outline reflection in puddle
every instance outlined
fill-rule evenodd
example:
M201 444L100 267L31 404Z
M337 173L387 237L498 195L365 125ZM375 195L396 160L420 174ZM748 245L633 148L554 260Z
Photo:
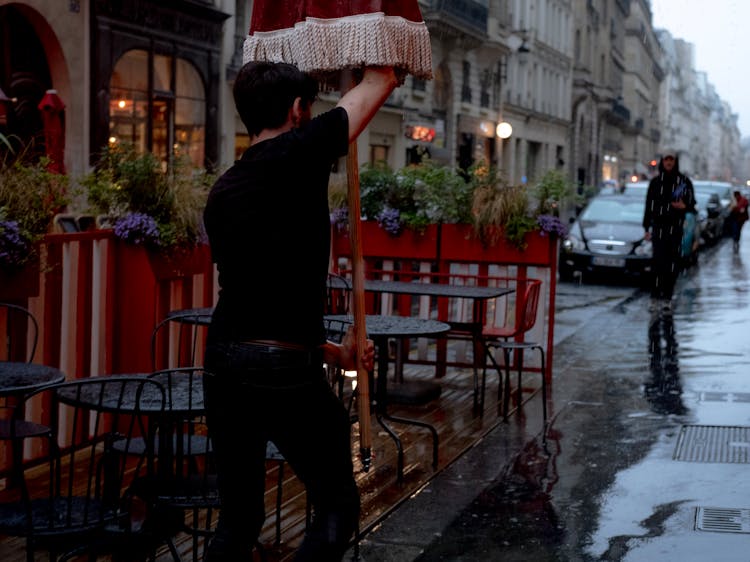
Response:
M653 411L660 414L683 414L687 411L682 401L682 387L680 379L676 336L673 315L669 313L654 312L651 316L648 329L650 376L644 385L644 393L647 400L651 403Z

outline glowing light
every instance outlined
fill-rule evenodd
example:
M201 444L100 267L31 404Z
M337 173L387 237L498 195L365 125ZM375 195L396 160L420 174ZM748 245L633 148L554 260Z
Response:
M502 122L497 125L496 133L498 137L502 139L508 139L512 134L513 130L511 125L507 122Z
M630 179L631 179L631 182L637 182L639 178L638 177L637 175L632 175Z
M405 136L413 140L428 142L432 142L435 137L436 133L435 129L429 127L418 125L410 125L406 127Z
M118 103L118 107L121 109L123 109L126 107L126 103L125 100L120 100Z
M117 142L117 138L113 136L111 138L110 136L108 140L109 144L115 144Z

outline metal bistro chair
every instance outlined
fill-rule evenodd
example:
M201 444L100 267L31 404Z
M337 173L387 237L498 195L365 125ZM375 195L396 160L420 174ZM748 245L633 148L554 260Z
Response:
M160 382L166 390L167 402L158 437L154 440L158 470L155 479L142 480L133 486L133 493L145 499L150 508L155 525L150 525L150 530L160 542L166 543L173 558L177 562L181 560L175 541L176 533L183 532L191 537L194 562L200 560L201 538L204 550L214 533L214 513L221 508L212 446L204 414L202 385L205 372L201 367L160 370L151 374L149 378ZM273 443L267 443L266 459L279 462L279 480L277 488L276 545L280 543L281 506L284 458ZM262 561L267 557L263 547L259 542L255 547ZM174 513L182 513L181 517L174 519Z
M327 283L325 315L346 315L350 314L350 300L352 287L350 280L336 273L328 272ZM344 398L346 378L343 371L335 365L327 365L327 375L332 386L337 389L337 393L340 399ZM337 343L341 342L347 327L342 323L325 321L326 338Z
M22 363L29 363L33 362L39 340L39 324L30 310L19 305L6 302L0 302L0 361L14 361ZM40 429L34 424L30 424L24 430L22 421L14 427L15 435L11 436L7 418L12 415L16 405L23 402L23 395L13 394L6 394L0 397L0 440L10 442L12 450L20 447L24 437L30 437L38 435ZM14 458L19 457L19 451L13 450L10 455Z
M34 358L38 342L39 329L37 320L29 310L21 306L12 303L0 302L0 360L9 361L32 362Z
M173 558L177 562L181 560L175 541L175 536L182 532L190 536L192 540L193 561L199 561L200 539L206 540L213 535L213 514L220 506L211 442L205 422L203 399L203 369L194 367L161 370L148 375L148 379L159 382L166 390L166 407L156 423L158 429L157 436L153 441L157 470L133 483L130 491L133 496L141 498L149 508L144 524L157 543L166 544Z
M200 330L206 328L210 322L211 308L197 308L172 312L155 326L151 338L151 353L153 370L176 369L202 367L202 358L201 349L204 342L204 335ZM285 459L273 442L267 442L266 460L275 463L277 468L276 512L275 527L275 539L274 543L277 547L281 542L281 523L283 496L283 484L285 476ZM200 446L191 449L200 452Z
M205 341L205 332L210 320L210 309L202 308L175 311L171 312L154 327L151 337L151 350L152 370L198 366L202 364L202 351Z
M132 479L153 469L153 459L146 456L123 456L113 449L113 443L127 442L138 436L153 437L144 409L154 412L164 408L165 400L164 389L159 383L140 377L90 377L53 384L30 393L18 406L10 424L11 439L22 439L26 450L32 450L43 462L18 463L19 484L4 492L0 505L0 534L26 538L26 560L33 562L37 551L47 551L51 561L71 559L86 553L93 559L102 553L140 556L141 537L132 527L130 506L124 493ZM28 430L30 424L36 424L38 431L32 434ZM23 423L22 432L16 432Z
M482 342L487 356L499 375L498 394L498 402L502 392L503 404L503 415L506 420L509 410L510 386L510 374L511 354L516 353L517 379L517 401L520 408L522 400L523 355L526 349L539 350L541 362L541 381L543 418L545 425L547 420L547 393L545 375L545 356L542 343L524 340L525 336L535 325L540 295L541 281L537 279L518 279L516 287L517 302L515 308L515 313L511 315L513 321L501 327L484 327L482 334ZM503 386L503 370L497 362L493 352L496 348L503 352L505 376ZM486 379L486 363L482 373L481 390L481 411L483 411Z

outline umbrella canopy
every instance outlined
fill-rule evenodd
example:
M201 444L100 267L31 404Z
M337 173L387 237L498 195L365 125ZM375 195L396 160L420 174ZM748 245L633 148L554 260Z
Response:
M255 0L251 22L251 32L244 42L243 61L258 60L293 63L303 71L319 76L326 76L341 69L369 66L392 66L422 79L432 79L431 48L429 34L416 1L392 0L301 0L294 2L280 2L276 0Z
M45 148L47 156L50 158L49 170L61 174L65 174L64 159L65 129L64 122L64 112L65 106L55 89L47 90L37 107L41 111L44 130Z

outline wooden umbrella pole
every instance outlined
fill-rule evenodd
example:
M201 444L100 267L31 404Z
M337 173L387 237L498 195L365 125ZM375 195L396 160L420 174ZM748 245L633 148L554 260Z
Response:
M360 453L364 471L368 471L371 463L371 426L369 384L369 373L362 367L361 356L366 344L365 304L364 299L364 263L362 249L360 215L361 217L360 202L357 143L355 139L350 143L346 161L349 222L349 229L352 259L352 309L356 335L357 367L358 416L360 435Z

